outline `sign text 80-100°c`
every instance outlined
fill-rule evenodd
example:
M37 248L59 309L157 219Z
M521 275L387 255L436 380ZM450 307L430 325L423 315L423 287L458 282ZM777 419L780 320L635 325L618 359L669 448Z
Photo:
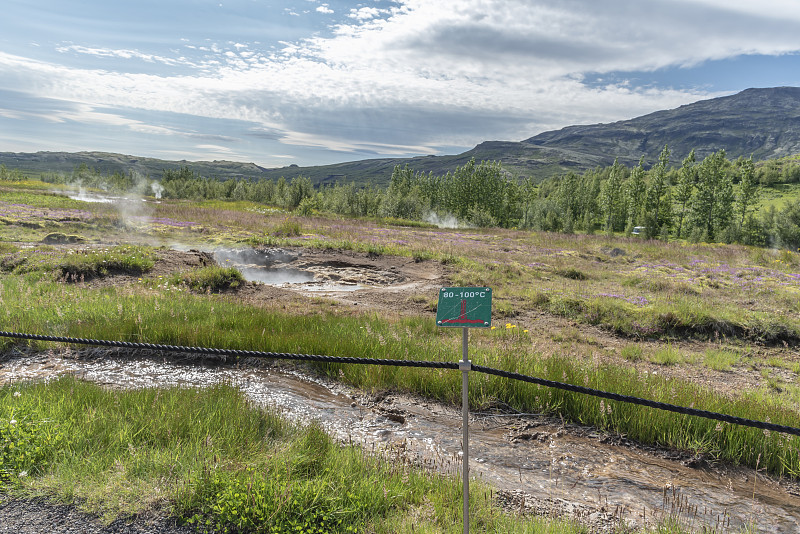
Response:
M457 287L453 288L442 288L439 293L436 322L439 327L453 327L486 328L491 326L491 312L492 290L486 287Z

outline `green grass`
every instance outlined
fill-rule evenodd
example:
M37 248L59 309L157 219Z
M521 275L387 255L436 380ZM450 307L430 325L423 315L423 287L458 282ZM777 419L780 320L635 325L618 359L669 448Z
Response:
M143 342L268 351L404 359L424 354L426 359L451 362L460 352L460 334L434 328L434 321L423 318L409 318L390 321L372 315L338 316L326 305L305 305L303 313L267 308L255 310L229 300L172 290L144 294L119 292L114 289L88 290L51 282L28 283L25 278L8 277L2 282L3 330ZM600 412L598 399L479 374L471 381L470 402L476 408L499 400L523 412L554 411L580 423L613 429L639 441L706 453L726 461L754 466L761 456L760 465L777 474L800 475L800 440L727 425L720 427L709 421L623 404L615 405L611 415ZM598 366L574 358L542 355L530 343L530 335L519 328L502 328L473 336L471 358L475 363L549 379L755 419L800 427L800 414L776 399L769 402L745 392L734 400L693 384L618 366ZM459 402L459 374L452 372L377 366L318 365L319 370L363 388L394 389L418 393L450 403ZM666 348L653 357L665 365L682 360L676 349Z
M759 211L763 212L772 207L779 210L783 208L785 204L800 201L800 184L777 184L769 187L763 187L761 190L761 196L759 204Z
M219 292L237 288L244 284L245 280L240 271L233 267L226 268L214 266L208 266L189 271L175 274L169 280L176 285L183 285L194 291Z
M67 376L47 384L21 384L0 388L0 461L0 487L18 494L45 493L102 515L107 521L132 514L163 512L219 532L304 533L393 532L461 532L461 486L459 480L420 471L403 462L391 462L381 455L371 456L358 447L339 446L315 424L303 427L291 424L274 413L253 407L237 389L224 385L199 390L179 388L112 391ZM562 522L540 519L525 520L503 514L489 498L489 489L475 482L470 493L471 524L476 531L579 534L584 529Z
M107 248L94 248L63 251L49 246L45 246L8 253L0 257L0 270L18 274L31 273L51 273L56 279L68 281L78 281L106 275L113 272L137 275L147 272L155 265L155 253L151 248L125 245Z
M576 296L571 292L564 294L542 292L538 290L531 290L524 297L529 306L543 309L551 313L590 324L601 326L615 333L638 339L664 339L688 337L707 339L722 336L768 343L800 341L800 326L794 321L773 312L764 312L730 308L715 308L699 296L680 292L671 294L663 298L656 297L638 301L647 303L639 305L634 299L600 296Z
M622 348L620 355L625 359L629 361L634 362L641 361L643 358L643 352L642 348L638 345L634 344L629 344Z
M705 351L703 361L706 366L717 371L729 371L740 362L741 356L739 353L732 351L720 349L709 349Z
M650 357L651 362L659 365L670 366L678 364L684 361L684 359L679 350L671 346L667 346L662 348L657 349Z
M270 231L272 235L279 238L285 238L294 237L302 235L303 231L302 225L297 219L286 217Z
M11 204L25 204L36 207L42 208L65 209L84 209L87 203L82 201L72 199L64 195L58 194L50 191L33 189L29 190L23 187L18 188L16 184L14 188L2 187L2 201Z

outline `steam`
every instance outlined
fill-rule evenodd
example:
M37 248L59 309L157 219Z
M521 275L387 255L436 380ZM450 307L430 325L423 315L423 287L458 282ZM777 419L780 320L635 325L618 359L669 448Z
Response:
M115 197L107 196L94 193L88 192L82 187L84 186L79 186L77 194L72 194L68 195L69 198L85 202L96 203L112 203L117 200Z
M164 191L164 187L158 182L155 181L150 184L150 187L154 197L157 199L161 199L162 195Z
M213 251L214 260L222 267L235 267L247 281L264 283L268 285L303 284L316 281L313 273L299 269L287 267L273 267L273 263L283 263L295 260L297 256L278 249L263 251L259 251L252 249L229 249L219 248Z
M468 227L468 225L459 222L457 218L449 213L442 216L434 212L429 212L424 218L424 220L440 228L447 228L451 229Z

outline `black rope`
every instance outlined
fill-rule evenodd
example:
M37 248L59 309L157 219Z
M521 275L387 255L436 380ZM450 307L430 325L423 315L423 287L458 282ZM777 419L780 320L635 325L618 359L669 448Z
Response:
M303 354L224 349L103 340L17 333L0 331L0 337L100 346L136 349L142 349L221 356L258 357L288 360L377 365L448 369L459 369L458 362L445 362L328 356ZM753 420L699 409L691 408L564 383L473 364L471 370L477 372L521 381L543 386L652 408L755 428L800 436L800 428Z
M756 428L800 436L800 428L747 419L729 415L692 408L684 407L656 401L593 389L585 387L543 379L473 364L471 370L483 373L526 382L557 389L633 404L649 407L671 412L688 415Z
M135 349L142 349L221 356L256 357L288 360L375 365L382 365L429 368L458 369L458 362L444 362L368 358L342 357L289 353L270 352L200 347L177 346L171 345L103 340L27 334L0 331L0 337L89 345Z

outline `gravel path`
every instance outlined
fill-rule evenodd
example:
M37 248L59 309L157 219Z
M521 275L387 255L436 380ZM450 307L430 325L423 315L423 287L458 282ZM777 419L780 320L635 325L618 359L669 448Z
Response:
M174 520L162 518L152 519L137 518L130 521L118 520L106 526L95 517L78 510L72 505L50 503L42 499L16 499L0 494L0 534L161 534L196 534L197 530L176 525Z

